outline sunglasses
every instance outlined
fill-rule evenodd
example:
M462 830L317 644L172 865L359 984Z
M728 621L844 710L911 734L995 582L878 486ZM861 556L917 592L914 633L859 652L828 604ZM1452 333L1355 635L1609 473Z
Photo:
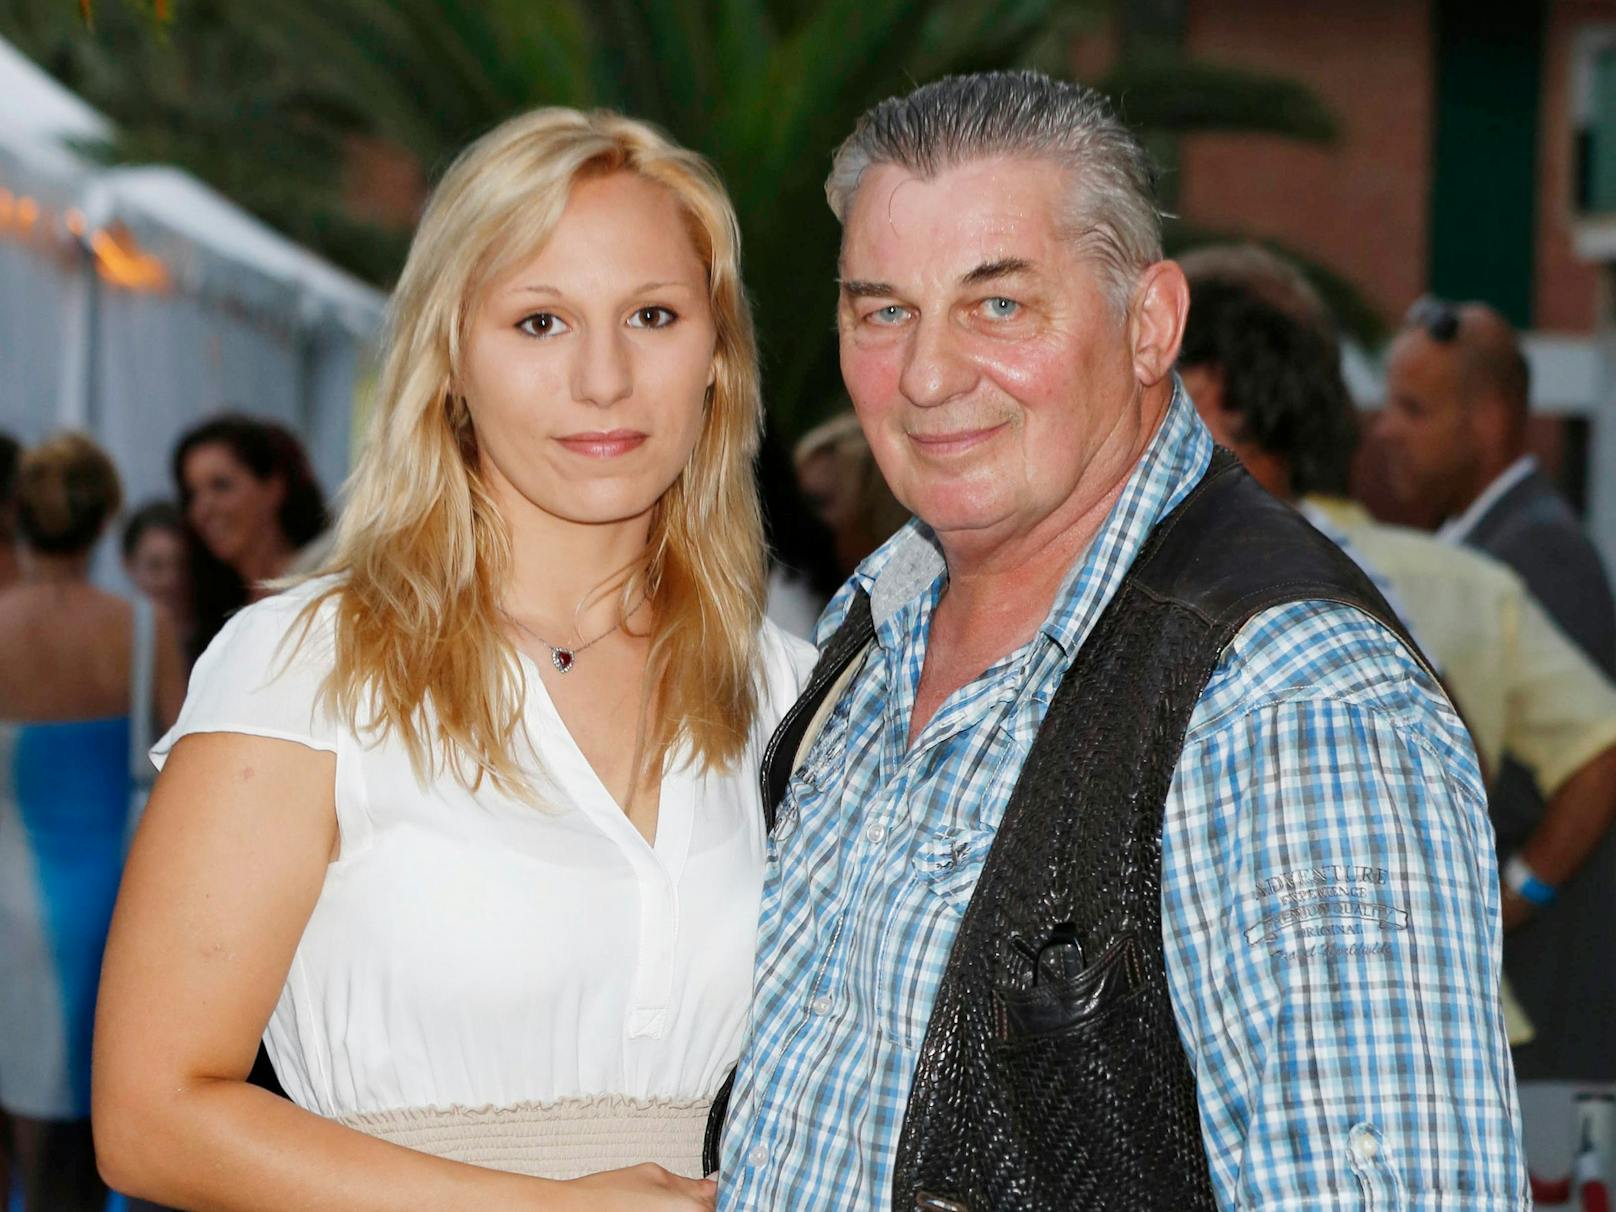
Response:
M1459 334L1461 318L1459 305L1431 296L1426 296L1417 300L1409 309L1405 318L1406 325L1421 327L1434 341L1444 344L1453 342Z

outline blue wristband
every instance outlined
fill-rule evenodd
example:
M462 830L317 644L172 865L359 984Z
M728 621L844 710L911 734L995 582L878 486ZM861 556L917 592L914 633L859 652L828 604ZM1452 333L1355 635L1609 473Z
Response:
M1507 861L1503 872L1505 886L1518 896L1536 906L1543 907L1551 904L1557 899L1557 889L1537 876L1520 855L1516 854Z

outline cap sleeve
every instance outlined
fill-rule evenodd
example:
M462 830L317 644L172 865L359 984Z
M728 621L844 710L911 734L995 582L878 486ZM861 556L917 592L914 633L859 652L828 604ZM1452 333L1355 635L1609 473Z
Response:
M817 660L817 650L810 644L785 630L771 621L765 619L760 636L761 692L758 705L758 722L764 742L770 737L779 721L795 703L807 682Z
M150 752L159 769L178 740L193 733L230 732L295 742L319 751L337 752L339 725L330 712L318 706L321 686L332 667L332 606L323 604L305 633L302 611L323 586L312 583L245 607L224 626L195 664L178 720Z

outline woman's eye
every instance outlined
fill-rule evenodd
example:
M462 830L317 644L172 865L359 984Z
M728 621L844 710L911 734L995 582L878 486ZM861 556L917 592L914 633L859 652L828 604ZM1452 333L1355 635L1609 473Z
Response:
M985 301L984 306L986 312L992 319L1006 319L1014 316L1020 311L1020 304L1014 300L1003 297L994 297Z
M655 329L663 328L672 324L677 318L674 312L667 308L659 306L649 306L637 309L630 318L629 322L632 327Z
M535 313L525 317L515 326L526 335L534 337L546 337L567 331L567 326L559 317L551 313Z

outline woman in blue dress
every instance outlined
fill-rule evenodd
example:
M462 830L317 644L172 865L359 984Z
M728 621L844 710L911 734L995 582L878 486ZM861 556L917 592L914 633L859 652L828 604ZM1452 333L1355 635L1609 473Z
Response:
M118 475L106 454L81 434L63 434L26 453L19 469L16 508L22 574L18 583L0 592L0 1105L10 1118L12 1155L25 1209L70 1212L102 1206L107 1194L97 1177L89 1129L91 1028L101 957L131 824L132 760L155 724L165 728L177 713L184 690L180 651L168 621L88 584L90 551L119 505Z

